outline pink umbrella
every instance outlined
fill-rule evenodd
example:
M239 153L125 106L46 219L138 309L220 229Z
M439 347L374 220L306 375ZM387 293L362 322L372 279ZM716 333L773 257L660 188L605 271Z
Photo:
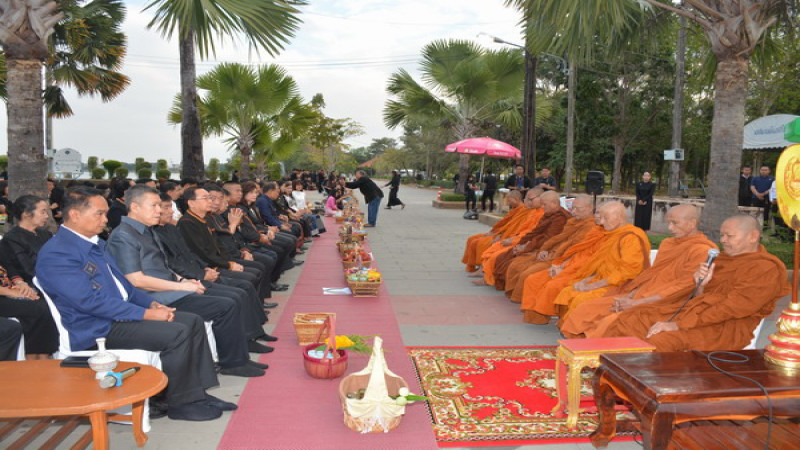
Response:
M464 154L484 155L490 157L508 159L521 159L521 151L510 144L487 137L481 137L479 138L470 138L453 143L446 146L445 151L450 153L454 152Z

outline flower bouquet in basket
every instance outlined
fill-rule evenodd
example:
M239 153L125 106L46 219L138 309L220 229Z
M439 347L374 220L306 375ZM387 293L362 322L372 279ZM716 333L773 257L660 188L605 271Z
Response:
M427 400L427 397L419 396L411 394L405 381L388 369L382 349L382 341L381 337L375 337L371 356L366 368L360 371L347 376L340 382L339 393L343 409L345 425L353 430L363 433L372 433L389 432L398 426L408 404L418 400Z
M371 266L372 262L372 256L362 248L353 248L345 250L342 259L342 263L345 269L356 268L360 268L362 267L367 268Z
M335 336L335 316L325 318L325 323L321 329L314 343L304 346L303 350L304 366L308 374L315 378L329 379L341 376L346 371L348 358L346 350L368 353L372 350L366 341L372 336L348 335ZM321 343L321 337L327 333L327 338Z

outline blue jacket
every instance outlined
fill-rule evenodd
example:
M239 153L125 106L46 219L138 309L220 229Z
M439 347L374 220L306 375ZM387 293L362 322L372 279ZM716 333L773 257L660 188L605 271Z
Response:
M57 234L44 245L38 255L36 265L36 276L41 286L57 307L62 317L62 324L69 333L71 350L75 351L84 350L93 346L96 338L107 336L113 322L122 321L139 321L143 319L144 313L155 299L132 286L117 266L113 258L106 250L104 241L100 240L94 244L62 226ZM115 282L115 277L128 294L128 300L124 299Z
M255 204L261 215L263 220L270 226L281 226L283 222L278 218L278 214L275 205L274 201L265 195L263 193L257 197Z

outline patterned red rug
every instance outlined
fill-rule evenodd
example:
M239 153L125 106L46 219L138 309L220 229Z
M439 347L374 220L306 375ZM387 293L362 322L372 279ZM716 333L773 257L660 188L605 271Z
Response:
M408 351L414 363L417 375L429 399L428 403L437 442L440 447L520 445L589 442L588 436L597 427L596 412L580 413L576 430L566 429L566 417L552 415L551 411L557 402L555 375L555 347L497 347L475 348L444 347L410 347ZM591 395L590 374L585 372L581 395ZM616 439L626 440L624 433Z

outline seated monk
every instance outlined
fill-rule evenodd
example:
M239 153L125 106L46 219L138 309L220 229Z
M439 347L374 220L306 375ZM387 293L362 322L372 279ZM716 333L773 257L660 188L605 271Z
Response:
M673 294L657 302L634 307L619 314L602 335L607 337L624 336L634 336L649 342L660 352L681 351L693 349L704 351L743 349L752 339L754 331L762 319L772 313L778 299L791 292L784 264L760 245L761 228L754 217L739 215L727 219L720 228L723 252L709 268L704 261L694 275L695 284L699 284L695 297L687 301L687 295Z
M555 299L556 304L563 321L580 303L602 296L611 289L622 285L631 280L649 266L650 242L644 231L628 222L625 206L620 202L610 202L603 205L600 216L600 223L607 232L602 245L587 263L576 272L574 277Z
M499 238L508 227L515 223L519 215L527 209L523 205L521 193L518 191L511 191L506 197L506 201L511 210L504 217L493 226L489 232L477 234L469 237L467 241L462 259L462 263L466 264L466 272L472 272L476 271L480 263L480 254ZM481 250L477 250L480 246Z
M560 195L554 191L546 191L540 197L543 211L543 215L534 229L523 236L514 247L503 252L497 257L494 266L494 287L499 290L504 290L506 283L506 272L513 261L533 253L545 242L561 232L570 216L569 212L560 206Z
M610 291L602 297L587 301L576 307L563 322L560 330L567 338L584 337L593 337L596 331L604 329L603 323L613 321L617 312L627 310L634 306L655 302L674 294L681 296L689 295L694 286L693 274L699 264L707 259L709 250L717 246L698 230L699 220L699 209L692 205L679 205L670 209L666 216L669 230L673 237L664 240L661 244L654 264L625 285Z
M584 239L568 248L560 257L554 259L548 270L541 271L528 276L524 281L523 288L521 306L524 321L533 324L548 324L551 316L556 314L554 300L559 293L569 282L580 267L588 261L601 245L605 234L604 228L596 223L585 235ZM600 223L599 213L594 216L594 222Z
M591 197L585 194L580 194L573 200L571 212L572 216L567 222L561 232L543 242L541 246L525 254L515 257L506 271L505 290L506 295L515 303L521 303L524 282L526 277L540 271L548 269L555 258L561 256L567 248L581 241L589 230L595 226L593 215L593 207Z
M493 244L481 254L481 271L483 279L472 281L476 285L493 285L494 281L493 275L495 259L503 252L514 246L523 236L536 227L544 212L541 206L541 201L539 197L543 194L544 190L540 188L535 188L528 190L525 196L525 205L527 210L523 219L508 237Z

